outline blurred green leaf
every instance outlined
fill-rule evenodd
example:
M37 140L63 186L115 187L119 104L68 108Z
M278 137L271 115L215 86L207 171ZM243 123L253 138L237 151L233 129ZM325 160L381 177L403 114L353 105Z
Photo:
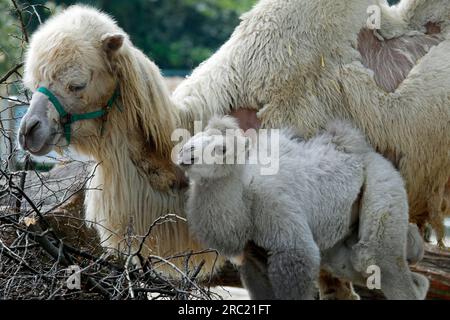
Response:
M129 34L133 42L155 61L162 69L192 69L208 57L226 41L239 22L239 16L254 4L257 0L134 0L130 1L114 0L55 0L56 5L67 6L77 3L83 3L99 8L112 15ZM33 1L33 3L44 3L44 1Z

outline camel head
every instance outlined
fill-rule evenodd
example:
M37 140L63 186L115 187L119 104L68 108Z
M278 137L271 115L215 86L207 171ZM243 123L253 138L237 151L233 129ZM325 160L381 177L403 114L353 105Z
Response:
M50 19L33 34L26 56L24 78L24 84L33 94L29 108L20 125L18 140L22 148L36 155L43 155L54 149L58 151L69 145L78 152L88 155L110 170L123 166L138 170L138 175L147 177L155 189L167 190L174 185L178 185L177 169L171 160L171 152L174 145L171 137L178 120L178 111L172 102L163 78L157 66L132 44L125 32L108 16L95 9L83 6L72 6ZM130 171L115 169L114 173L126 174Z
M185 171L188 176L194 180L223 178L235 173L240 172L241 165L245 164L248 158L248 154L251 144L250 138L243 135L237 123L233 118L229 117L218 118L214 117L210 121L208 125L204 131L197 134L187 141L180 151L179 155L178 164Z
M24 84L33 93L29 108L20 125L19 134L19 142L22 148L36 155L45 155L54 148L80 144L86 139L100 136L107 113L111 111L118 99L118 80L113 70L113 61L128 40L126 35L108 16L88 7L73 6L46 22L32 36L26 56L24 76Z

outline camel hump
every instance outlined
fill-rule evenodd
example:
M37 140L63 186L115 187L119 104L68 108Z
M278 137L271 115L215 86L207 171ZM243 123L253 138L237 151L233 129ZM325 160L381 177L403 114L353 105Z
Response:
M327 124L326 129L326 133L330 134L333 143L340 149L344 151L349 153L360 154L366 153L372 151L372 150L365 137L361 130L356 128L348 121L338 120L334 120Z

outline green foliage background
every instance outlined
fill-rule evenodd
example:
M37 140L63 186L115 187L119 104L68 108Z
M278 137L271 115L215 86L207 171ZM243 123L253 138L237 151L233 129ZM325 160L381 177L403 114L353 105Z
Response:
M112 14L123 28L130 34L132 41L155 61L161 68L180 69L191 69L210 56L229 36L237 24L240 14L248 10L255 0L135 0L131 1L115 0L83 0L78 2L92 5ZM55 2L59 4L70 5L76 1L64 0Z
M53 12L57 11L74 3L83 3L99 8L115 17L119 23L131 37L132 41L156 62L162 69L175 69L190 70L206 59L225 42L239 21L239 16L250 8L258 0L102 0L55 0L51 1L43 0L31 0L27 1L17 1L25 7L31 3L38 6L26 8L32 13L35 9L44 21ZM20 36L20 31L16 19L11 10L12 6L10 0L0 0L0 74L20 60L24 45L16 38ZM39 20L31 14L25 18L31 33L39 24ZM39 5L45 5L50 11ZM398 0L390 0L391 4Z
M131 0L127 1L119 0L55 0L51 2L39 0L31 1L31 3L39 5L45 5L55 11L76 3L88 4L111 14L126 31L130 36L133 42L147 54L163 69L192 69L211 55L220 45L224 43L239 22L239 16L250 8L256 0ZM0 42L0 48L8 50L8 55L12 54L8 48L13 47L11 43L5 43L8 37L3 36L14 31L13 18L7 8L11 6L9 0L0 0L0 32L2 36ZM50 12L41 7L36 7L43 20L49 16ZM36 28L39 22L34 16L30 22L29 27L30 31ZM22 1L23 6L28 2Z
M10 13L11 4L9 0L0 0L0 76L15 63L18 58L18 53L22 48L21 40L17 39L18 34L18 30L15 24L15 19Z

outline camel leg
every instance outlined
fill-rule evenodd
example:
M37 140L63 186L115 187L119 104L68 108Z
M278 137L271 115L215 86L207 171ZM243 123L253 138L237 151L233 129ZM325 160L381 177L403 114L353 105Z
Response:
M407 224L390 225L392 226L385 228L383 240L379 247L377 262L381 272L381 289L387 299L400 300L421 300L425 299L429 287L429 283L427 278L419 274L410 271L407 259L407 249L405 244L407 240ZM402 236L399 234L405 234Z
M382 231L377 257L377 261L381 270L381 289L387 299L414 300L421 300L425 299L429 286L429 282L427 278L422 275L410 271L408 261L414 263L420 261L423 257L424 251L423 240L417 227L407 222L400 222L394 217L390 217L390 221L386 221L385 227Z
M273 252L268 259L268 274L276 299L281 300L313 300L315 297L315 282L319 275L320 267L320 258L315 259L314 256L319 257L320 253L318 251L312 255L308 254L304 254L304 250L289 250L287 251Z
M420 255L420 242L417 250L411 250L414 246L411 242L408 249L408 238L417 236L409 224L408 207L407 198L402 179L396 175L394 168L389 168L385 160L376 154L369 154L366 158L366 177L365 186L361 201L358 243L352 247L352 263L356 270L365 273L369 267L375 266L379 267L381 274L381 289L388 299L424 299L428 288L428 281L425 277L411 272L407 263L408 255L415 256L415 251Z
M240 271L242 281L245 288L249 291L250 297L253 300L273 300L275 297L268 275L267 258L268 260L267 252L261 248L250 242L245 248L244 253L244 259Z
M387 299L392 300L421 300L425 299L429 286L429 282L426 277L417 273L411 272L406 264L395 267L395 264L391 263L386 263L381 266L381 289Z
M285 300L311 300L315 298L316 288L315 283L319 276L321 257L320 251L308 226L300 226L298 230L302 230L302 233L292 233L288 232L284 235L287 239L282 239L272 247L267 249L269 253L267 262L268 268L268 276L276 299Z
M407 259L410 264L415 264L419 262L423 259L424 253L424 242L417 225L410 223L408 228L407 247Z
M245 261L241 267L240 272L243 285L248 290L251 300L274 300L275 298L271 284L267 274L267 270L261 270L259 264L254 261L250 260L251 261Z
M241 278L245 288L249 291L250 296L252 300L269 300L276 299L270 281L268 277L268 270L267 263L268 257L267 253L264 249L260 248L253 244L246 245L246 248L244 254L244 260L240 270ZM319 280L320 298L323 300L359 300L360 298L354 291L352 283L349 281L335 277L330 273L322 269L320 273Z
M332 248L323 252L322 253L322 269L320 275L319 282L320 298L323 300L360 300L359 295L354 291L352 282L357 284L364 285L365 279L363 275L354 269L351 259L353 246L357 241L357 233L355 232L345 240L337 244Z
M436 233L436 237L439 247L444 248L445 246L444 240L445 238L445 228L443 220L444 213L442 209L445 207L444 202L444 191L446 186L442 184L442 186L433 192L428 201L428 207L430 215L430 224Z
M400 213L408 207L402 208L401 202L397 202L395 206L390 206L390 211L386 211L382 218L375 233L376 237L372 238L374 242L370 244L374 249L370 249L373 254L371 258L373 266L379 266L380 274L381 289L387 299L400 300L419 300L425 298L429 285L428 281L424 276L410 271L408 263L408 257L413 260L417 260L422 254L421 248L422 242L420 241L415 245L412 243L408 244L408 238L420 238L417 229L412 229L406 217L402 217ZM397 213L396 210L402 210Z
M363 191L360 202L359 218L358 241L352 248L352 262L355 269L360 272L365 273L368 267L373 265L377 265L377 253L382 242L386 240L385 230L393 225L404 225L404 230L398 230L398 237L405 238L402 244L406 247L406 240L409 224L408 205L406 192L404 186L403 180L391 164L387 162L385 158L375 153L369 153L365 158L366 177ZM389 234L391 241L397 241L394 234Z

